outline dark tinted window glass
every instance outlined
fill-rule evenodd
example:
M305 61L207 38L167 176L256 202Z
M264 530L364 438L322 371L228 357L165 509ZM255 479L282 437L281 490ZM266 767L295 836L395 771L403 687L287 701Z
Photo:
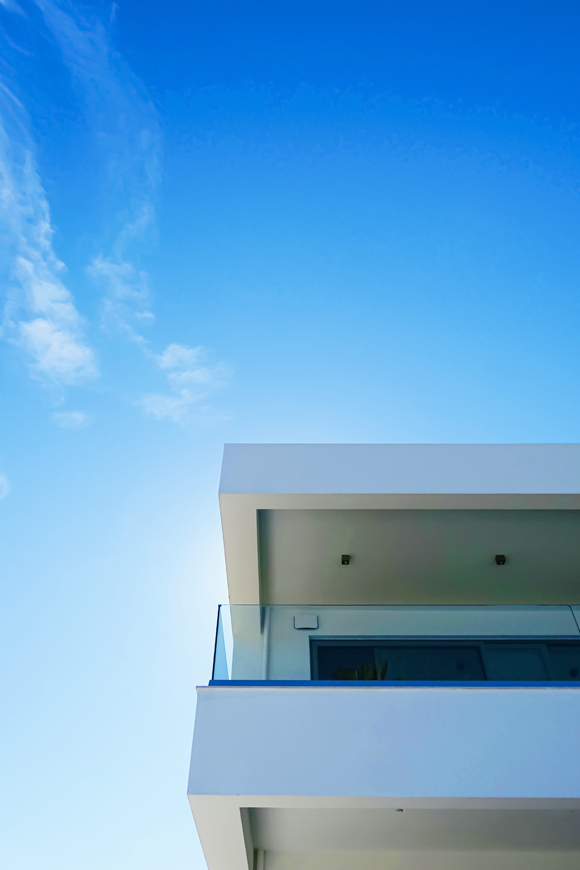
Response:
M318 647L318 680L376 680L375 657L373 646L336 645L330 646L323 645Z
M543 682L553 680L569 682L580 681L580 643L572 641L547 641L543 639L509 640L474 639L471 644L464 641L397 641L376 639L375 641L322 641L313 643L313 675L321 680L392 681L456 681L460 682L485 681Z
M366 646L342 645L321 645L317 647L318 659L318 680L399 680L422 681L440 680L445 681L486 680L478 647L431 645L399 645L374 647L370 644Z
M569 681L573 681L580 680L580 646L569 644L550 644L548 647L551 673L554 680Z
M479 651L476 647L471 647L456 645L445 646L441 645L432 646L424 645L410 646L377 647L378 669L384 674L383 679L392 680L431 681L471 681L486 680Z
M541 646L513 643L508 644L485 644L485 663L488 681L545 681L549 679Z

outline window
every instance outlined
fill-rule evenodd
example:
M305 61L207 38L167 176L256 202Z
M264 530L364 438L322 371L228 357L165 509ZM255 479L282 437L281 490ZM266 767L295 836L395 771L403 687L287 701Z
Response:
M318 680L463 682L468 681L580 681L580 641L547 641L543 639L506 639L498 640L480 639L458 640L440 639L418 640L375 639L311 639L311 665L312 679Z

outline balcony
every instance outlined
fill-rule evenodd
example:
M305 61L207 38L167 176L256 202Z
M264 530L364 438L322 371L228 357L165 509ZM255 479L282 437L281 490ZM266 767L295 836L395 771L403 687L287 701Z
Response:
M210 870L441 870L575 870L580 861L580 774L575 759L580 711L580 636L577 607L311 607L240 605L219 608L213 678L208 687L200 688L188 794Z
M225 450L220 499L230 602L219 611L211 684L199 688L188 793L209 870L543 870L576 870L580 865L580 765L576 764L580 711L580 449L577 445L232 445Z
M230 605L220 607L216 637L212 685L330 685L431 686L452 684L465 686L520 685L580 685L580 631L578 627L579 607L403 607L337 606L306 607L251 605Z

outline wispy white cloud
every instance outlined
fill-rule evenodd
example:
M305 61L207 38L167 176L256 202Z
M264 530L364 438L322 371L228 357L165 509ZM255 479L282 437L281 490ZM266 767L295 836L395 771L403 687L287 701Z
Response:
M8 495L10 488L9 482L6 476L0 473L0 501Z
M164 370L185 370L192 369L199 361L205 353L204 348L200 347L192 348L174 343L167 347L163 353L155 357L157 363L160 368Z
M73 0L35 0L70 72L83 107L83 119L101 150L105 178L100 186L109 220L102 233L108 241L97 244L86 273L102 293L103 322L137 345L154 366L166 376L167 393L148 393L138 401L144 411L153 417L180 422L214 390L224 385L230 374L225 364L208 365L204 348L171 344L157 357L143 331L154 322L149 275L143 263L155 240L155 195L159 180L160 130L156 111L144 87L113 46L110 27L118 8L113 3L109 23ZM79 383L98 374L94 353L84 337L84 322L63 279L64 267L53 251L49 205L32 156L33 148L21 145L25 137L11 137L0 127L0 170L2 185L0 215L9 226L12 249L9 297L4 322L6 335L27 353L35 375L61 385ZM66 428L79 428L88 422L82 412L55 412L53 423ZM4 103L25 118L25 112L12 92L0 82ZM17 11L15 0L0 0L1 5Z
M73 297L63 282L64 265L56 256L52 243L53 230L47 198L36 167L26 132L27 118L23 107L7 87L0 88L0 212L2 265L8 296L4 311L2 336L18 346L25 354L33 374L44 382L60 386L78 383L96 375L97 369L94 354L84 336L84 322L75 305ZM10 125L12 136L6 131Z
M225 364L203 365L207 353L203 347L194 348L172 343L167 347L163 353L155 357L156 364L166 375L171 394L147 394L138 401L145 413L160 420L166 419L179 423L183 422L192 409L200 403L211 392L225 385L230 375L230 370Z
M176 423L181 423L199 399L188 390L182 390L178 395L164 394L146 394L140 399L138 403L142 408L145 414L152 416L158 420L169 420Z
M56 412L52 414L52 420L59 428L68 429L77 429L84 428L89 424L90 420L89 415L80 411L67 411L63 412Z
M0 0L0 5L1 5L10 12L13 12L18 14L24 16L25 14L23 10L19 4L14 0Z
M87 18L77 3L66 0L35 0L60 48L85 106L85 120L97 132L106 171L106 188L112 215L107 232L112 240L106 248L96 253L87 270L103 294L103 321L143 347L148 343L140 332L142 326L155 320L150 308L149 276L140 262L149 250L155 231L154 195L159 179L160 130L156 112L144 86L114 49L109 28L97 17ZM118 8L113 3L109 25L115 17Z

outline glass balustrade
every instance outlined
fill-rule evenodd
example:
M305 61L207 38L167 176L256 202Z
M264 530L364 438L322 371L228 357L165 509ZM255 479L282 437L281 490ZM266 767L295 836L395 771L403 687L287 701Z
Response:
M270 682L379 683L385 684L418 683L432 684L504 682L527 683L580 683L580 632L572 607L456 607L286 606L228 605L220 607L217 628L213 674L213 682Z

